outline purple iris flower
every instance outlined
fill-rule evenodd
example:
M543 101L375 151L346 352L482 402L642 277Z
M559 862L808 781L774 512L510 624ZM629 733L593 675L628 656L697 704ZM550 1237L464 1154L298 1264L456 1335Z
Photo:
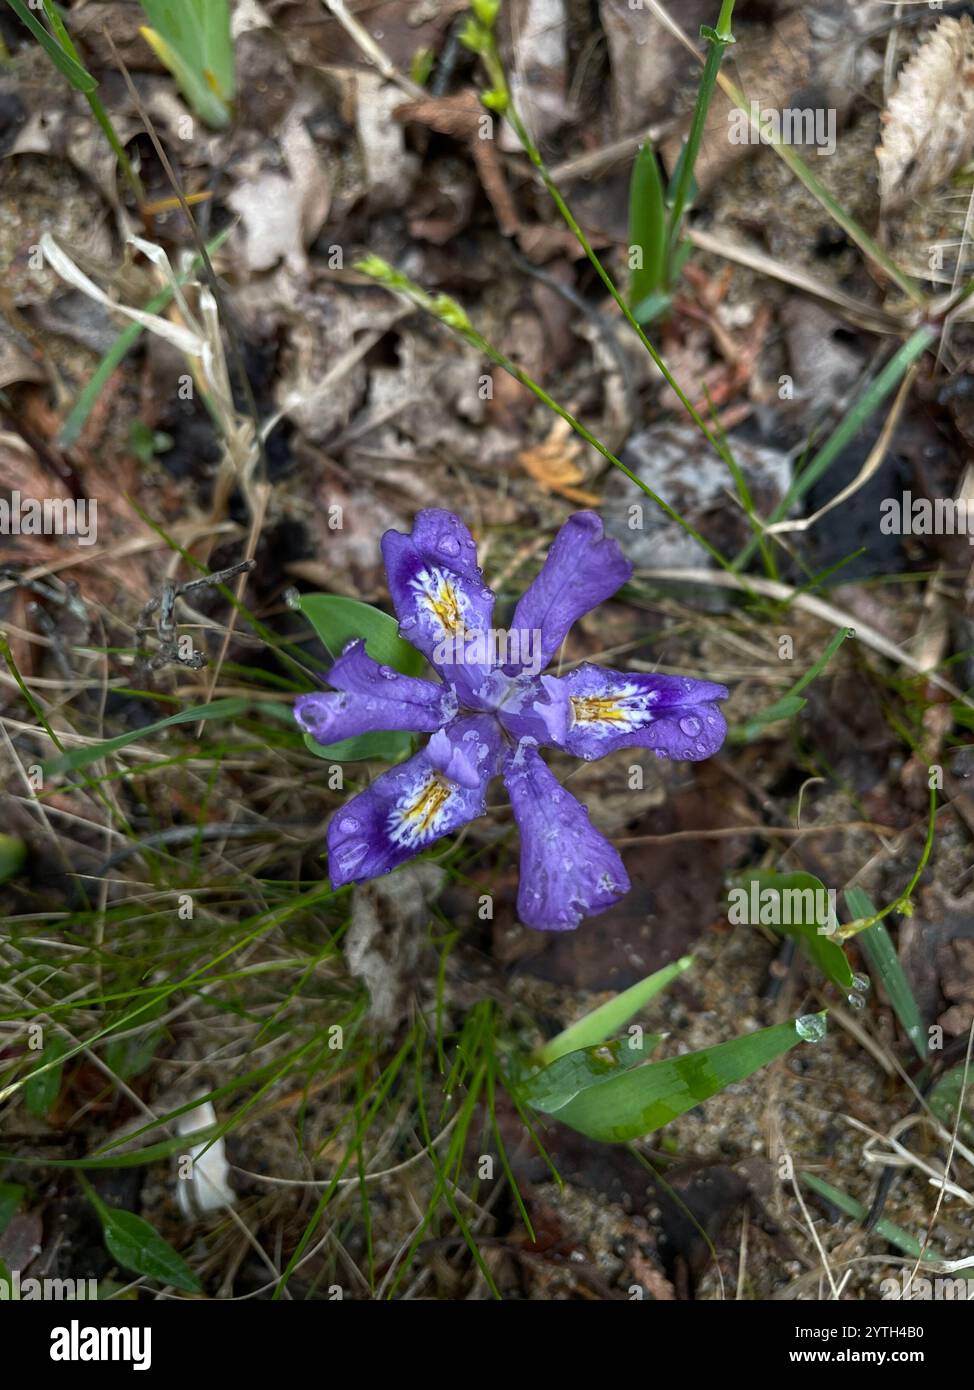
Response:
M333 816L328 830L329 873L334 887L387 873L485 812L488 783L500 773L507 787L522 846L517 912L525 925L542 930L568 930L617 902L631 886L619 853L591 823L586 809L557 781L538 751L551 746L590 761L622 747L649 747L661 758L702 760L720 749L727 727L718 705L729 693L721 684L664 675L619 672L584 662L563 676L542 674L576 620L616 592L633 570L594 512L577 512L562 526L537 577L519 600L509 630L492 628L495 597L483 580L473 539L465 525L447 509L428 509L417 513L411 535L388 530L381 544L400 634L428 658L443 683L403 675L371 659L361 639L349 643L327 676L335 691L302 695L294 705L300 727L324 745L374 731L405 730L432 734L425 749L384 773Z

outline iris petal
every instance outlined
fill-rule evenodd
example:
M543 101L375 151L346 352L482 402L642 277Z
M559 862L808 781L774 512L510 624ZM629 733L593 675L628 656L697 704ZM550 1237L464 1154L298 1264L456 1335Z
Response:
M434 842L485 813L487 784L497 771L501 739L496 721L486 715L459 719L433 737L427 747L406 762L383 773L367 788L334 815L328 829L329 873L333 887L377 877L414 857Z
M530 740L524 740L505 762L504 777L521 837L521 862L517 907L522 923L539 930L571 930L584 918L607 910L629 890L629 879L618 852L591 824L587 811L555 778Z
M316 692L298 697L294 707L295 718L300 727L318 742L328 745L369 732L396 730L434 732L454 717L458 703L451 689L443 685L398 673L390 667L376 662L366 653L364 640L357 640L349 644L328 673L327 679L337 692Z
M539 633L542 660L536 669L543 669L555 654L574 622L613 594L631 576L632 567L623 555L616 540L605 537L602 522L595 512L584 511L572 515L560 529L539 574L520 599L514 614L512 629L522 633ZM521 649L534 651L536 646L522 638Z
M534 705L535 713L545 721L549 743L588 761L621 748L634 746L651 748L661 758L697 761L711 756L722 746L728 728L717 702L728 697L727 687L715 683L666 675L619 672L584 663L563 677L544 676L539 683L544 693Z
M400 623L400 634L426 655L448 683L455 684L468 706L487 708L489 701L477 693L483 686L491 667L489 634L495 599L491 590L484 584L477 562L476 546L467 528L454 514L443 509L426 509L417 514L411 536L388 530L381 540L391 597Z

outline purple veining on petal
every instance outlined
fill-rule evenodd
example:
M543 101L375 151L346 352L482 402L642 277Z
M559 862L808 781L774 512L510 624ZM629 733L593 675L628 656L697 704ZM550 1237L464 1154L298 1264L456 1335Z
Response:
M618 852L591 823L586 809L558 782L528 738L505 760L504 777L521 837L521 860L517 910L524 925L542 930L571 930L584 918L607 910L629 890L629 879Z
M449 687L399 673L374 661L366 652L364 640L357 640L349 644L328 673L327 679L337 692L316 692L298 697L294 706L295 719L301 728L321 744L331 744L369 732L396 730L432 732L446 724L455 716L458 707L455 695Z
M374 878L409 860L442 837L485 813L487 785L498 769L501 741L498 725L492 717L484 715L456 719L445 729L437 732L427 747L403 764L388 770L334 815L328 829L328 864L332 886Z
M631 576L632 567L623 555L616 540L605 537L601 519L594 512L584 511L572 515L559 530L540 572L517 604L511 628L527 632L541 631L541 669L548 664L576 620L610 596Z
M388 530L381 541L392 601L400 621L400 635L425 654L447 682L455 685L469 707L486 707L476 693L490 670L489 656L478 660L478 643L486 648L486 636L491 626L495 597L483 580L477 564L476 547L466 527L454 514L443 509L427 509L417 514L411 536Z
M728 698L727 688L719 684L675 676L620 672L585 663L563 677L542 676L544 695L535 705L536 713L545 721L549 742L580 758L592 760L620 748L636 746L653 749L660 758L695 761L711 756L722 746L728 726L716 702Z

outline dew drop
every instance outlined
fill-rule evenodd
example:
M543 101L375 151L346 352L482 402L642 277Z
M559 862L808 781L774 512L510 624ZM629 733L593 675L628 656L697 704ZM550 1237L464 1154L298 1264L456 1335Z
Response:
M863 996L853 991L847 995L847 1002L853 1009L860 1010L865 1007L866 1001Z
M679 726L682 732L691 737L695 737L701 732L702 726L701 721L694 716L685 716L679 720Z
M342 833L349 834L354 833L359 827L359 822L355 817L349 816L345 816L339 822L339 828Z
M301 606L301 596L296 587L288 587L284 592L284 601L287 607L293 610L299 610Z
M454 558L458 556L460 552L460 543L454 537L446 536L439 543L438 548L441 553L449 557Z
M396 671L387 665L381 665L379 668L379 676L387 680L391 680L395 679L397 674Z
M824 1016L817 1014L808 1014L798 1018L795 1023L796 1032L803 1041L815 1043L820 1042L826 1035L827 1028Z
M857 992L865 993L869 991L871 987L871 982L868 976L861 974L854 974L852 978L852 988Z
M413 628L417 622L414 616L407 616L400 621L399 628L400 632L404 632Z
M363 841L347 848L339 857L339 864L343 873L352 872L361 862L367 852L367 846Z

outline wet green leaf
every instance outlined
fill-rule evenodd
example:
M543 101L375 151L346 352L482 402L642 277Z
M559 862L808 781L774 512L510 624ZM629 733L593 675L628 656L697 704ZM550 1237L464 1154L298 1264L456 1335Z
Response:
M784 1054L800 1041L824 1035L824 1013L766 1028L707 1049L647 1064L586 1089L557 1111L558 1120L588 1137L605 1142L625 1142L650 1133Z
M560 1110L583 1091L611 1080L642 1062L646 1061L666 1035L661 1033L636 1035L604 1042L564 1054L529 1078L520 1089L522 1099L535 1109L551 1114Z
M668 986L693 964L693 956L684 956L632 986L589 1013L547 1042L541 1050L540 1057L543 1062L550 1063L565 1054L600 1043L620 1031L630 1019L649 1001Z
M827 892L821 880L806 872L780 873L758 870L740 876L737 882L745 889L751 880L757 881L759 893L766 890L778 894L778 910L773 914L778 920L764 924L779 934L797 939L807 956L832 983L845 990L852 989L854 979L852 968L842 948L830 934L819 929L823 925L839 926L833 913L825 924L816 920L815 904L819 895ZM793 919L790 924L783 921L788 915Z
M106 1247L124 1269L149 1277L186 1292L200 1292L200 1282L184 1260L147 1221L133 1213L110 1207L90 1192L90 1195L101 1222Z
M343 596L320 593L301 595L297 607L308 619L331 656L336 659L350 640L361 638L365 639L367 653L376 661L390 666L404 674L419 675L426 663L423 655L399 636L397 619L370 605Z

